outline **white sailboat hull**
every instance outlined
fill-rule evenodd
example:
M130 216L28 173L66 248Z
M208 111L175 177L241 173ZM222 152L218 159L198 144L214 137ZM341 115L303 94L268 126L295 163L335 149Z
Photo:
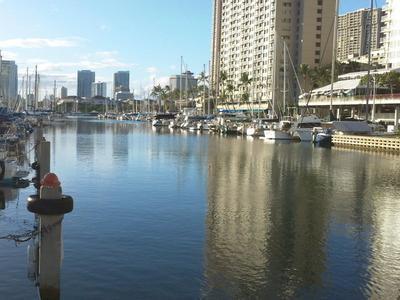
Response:
M265 130L264 132L264 136L266 139L275 140L291 140L292 138L292 137L288 132L279 130Z

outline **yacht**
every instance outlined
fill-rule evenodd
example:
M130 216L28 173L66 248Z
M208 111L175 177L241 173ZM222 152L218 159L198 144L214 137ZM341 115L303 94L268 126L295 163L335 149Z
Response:
M316 127L321 127L321 121L317 116L313 115L309 115L307 116L300 116L299 118L294 124L291 130L292 133L294 137L298 137L302 142L311 142L313 139L313 128Z

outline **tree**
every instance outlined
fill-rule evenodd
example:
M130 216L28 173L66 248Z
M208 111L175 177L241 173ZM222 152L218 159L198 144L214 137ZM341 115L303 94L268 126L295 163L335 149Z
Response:
M246 72L245 72L241 74L240 81L240 85L244 87L244 92L241 97L241 98L245 104L246 103L249 101L249 87L252 82L252 78L249 78L249 74Z
M225 100L226 96L225 95L225 84L228 77L227 73L225 71L221 71L220 76L220 82L222 91L222 95L219 97L223 100Z
M299 69L299 73L303 80L304 87L304 91L308 91L308 85L307 85L309 78L310 80L311 71L310 66L306 64L300 64Z

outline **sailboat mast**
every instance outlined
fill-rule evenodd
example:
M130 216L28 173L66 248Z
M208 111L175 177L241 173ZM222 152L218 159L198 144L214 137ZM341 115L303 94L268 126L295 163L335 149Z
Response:
M35 100L34 106L34 110L36 111L38 107L38 81L37 64L35 67L35 74L34 91L34 102Z
M275 100L276 90L275 92L276 86L276 74L277 74L276 70L277 52L277 32L275 29L274 40L274 54L273 61L272 80L272 119L275 115Z
M368 46L368 70L367 75L368 81L367 79L366 99L366 109L365 107L366 113L366 121L368 121L369 115L369 106L370 88L371 82L370 84L371 70L371 62L372 42L372 35L373 17L373 13L374 5L373 0L371 0L370 16L369 23L369 27Z
M336 6L334 22L333 46L332 58L331 73L331 80L330 101L330 117L333 116L333 92L335 76L335 68L337 52L337 45L338 23L339 4L339 0L336 0Z
M181 56L181 61L180 72L180 76L179 81L180 79L179 92L180 93L179 95L180 99L179 97L179 111L181 111L182 107L182 94L183 90L182 85L183 67L183 56Z
M205 95L206 95L205 85L206 81L206 66L204 63L203 68L203 115L205 115L206 105L205 101L206 97Z
M188 105L189 92L188 87L189 89L188 84L188 67L186 63L185 68L185 83L186 99L186 108Z
M25 97L25 101L24 110L27 111L28 104L29 90L29 69L27 66L26 75L26 87L25 85L26 93L25 91L26 96Z
M56 80L54 80L53 95L53 111L56 111L56 99L57 89L57 85Z
M283 90L283 115L285 115L286 111L286 80L287 76L286 71L287 66L286 65L287 61L286 52L286 43L284 39L284 48L283 46L284 54L284 73Z
M211 76L211 61L209 60L208 77L208 97L207 106L208 104L207 114L210 115L210 98L211 96L212 84L210 84L210 78L212 81Z

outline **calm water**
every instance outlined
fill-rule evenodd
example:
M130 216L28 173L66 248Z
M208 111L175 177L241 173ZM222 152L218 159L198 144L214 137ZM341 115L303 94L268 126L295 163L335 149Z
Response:
M47 129L46 136L52 143L52 169L59 175L65 193L75 197L75 210L64 220L64 240L65 256L62 275L62 299L195 299L199 298L222 299L242 298L359 299L371 298L397 299L400 295L400 157L346 150L314 148L307 144L269 144L261 140L252 140L154 130L146 124L87 121L82 120ZM0 299L35 299L35 289L26 277L26 246L0 240ZM18 192L6 191L6 209L0 212L0 235L29 228L32 217L26 210L25 199L33 190L25 190Z

